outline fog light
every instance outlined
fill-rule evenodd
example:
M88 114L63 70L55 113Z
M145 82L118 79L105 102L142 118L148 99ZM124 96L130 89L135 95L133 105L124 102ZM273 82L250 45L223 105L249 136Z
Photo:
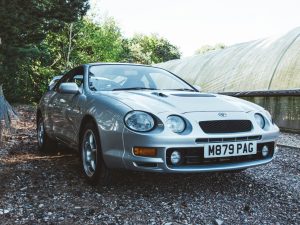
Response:
M149 156L147 157L152 156L156 156L157 154L157 149L155 148L139 147L134 147L133 152L136 156L147 156L145 157Z
M178 164L181 160L181 156L180 152L176 151L173 151L171 154L170 160L173 165L174 165Z
M269 154L269 150L267 146L265 145L262 149L262 156L265 157Z

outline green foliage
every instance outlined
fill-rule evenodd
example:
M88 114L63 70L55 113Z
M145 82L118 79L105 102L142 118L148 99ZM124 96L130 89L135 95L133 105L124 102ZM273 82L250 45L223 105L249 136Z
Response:
M113 20L109 19L103 22L103 24L95 24L86 19L83 19L71 24L65 24L64 28L59 32L55 33L50 33L42 43L37 47L43 52L42 57L32 60L30 68L27 68L27 71L31 71L31 85L38 85L40 86L35 88L36 95L28 94L27 99L31 101L38 101L41 95L46 91L48 84L53 77L53 76L62 74L77 65L78 65L90 62L107 62L120 61L120 58L123 51L122 44L122 38L120 30Z
M88 6L88 0L30 0L22 1L24 0L1 0L0 11L0 18L1 24L0 35L2 43L2 46L14 48L23 47L36 43L38 43L44 39L48 31L58 31L66 22L69 23L75 21L86 13Z
M219 43L213 46L209 45L205 45L200 48L197 50L196 50L195 54L203 54L207 52L217 50L226 48L225 44Z
M30 0L26 1L16 0L0 0L0 18L2 29L0 29L0 83L4 84L4 89L7 99L14 102L37 102L41 96L47 89L49 83L53 76L62 74L77 65L92 62L127 62L148 64L157 63L174 59L180 58L180 53L176 47L167 40L155 35L135 35L133 38L127 39L122 36L120 28L112 18L109 18L100 23L95 23L88 19L82 17L86 12L88 8L88 0Z
M78 35L75 40L76 42L74 47L73 58L73 63L78 64L93 62L108 62L121 61L120 57L123 50L122 45L122 37L120 29L116 24L113 19L107 19L101 24L95 24L87 20L83 20L78 31Z
M28 90L34 90L34 84L32 70L34 60L40 58L44 53L37 47L45 38L49 32L57 32L67 23L76 21L85 14L88 8L88 0L29 0L25 1L19 0L0 0L0 19L1 23L0 36L0 79L3 84L9 100L17 101L30 100L27 98L32 92Z
M47 49L48 53L53 60L50 67L57 71L61 71L62 72L77 65L90 62L105 61L118 61L122 51L123 51L122 44L122 38L120 30L116 25L114 21L110 19L105 21L102 25L92 23L87 18L71 24L66 24L64 28L58 33L50 33L42 44L40 45Z
M165 39L153 34L149 36L138 34L140 35L135 35L132 39L124 40L124 53L125 53L124 57L125 61L138 63L147 64L157 63L180 58L181 54L176 46L172 45L169 41Z

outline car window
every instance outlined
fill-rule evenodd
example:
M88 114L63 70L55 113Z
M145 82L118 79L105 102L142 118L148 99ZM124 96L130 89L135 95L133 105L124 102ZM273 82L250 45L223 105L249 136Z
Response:
M78 86L80 88L84 87L83 86L83 84L84 68L81 66L73 69L64 75L55 86L54 89L56 91L58 91L58 89L61 83L71 82L75 82Z
M76 74L74 75L67 80L66 82L70 82L74 83L73 82L77 84L79 86L77 87L82 87L83 81L83 74L81 75Z
M141 81L142 83L143 81L143 86L147 88L150 88L151 86L149 79L148 80L146 76L142 76Z
M89 70L89 88L93 91L109 91L121 89L130 89L134 88L139 89L163 89L167 90L176 89L183 89L188 90L195 91L193 88L182 80L165 70L153 67L130 65L97 65L95 66L91 66Z
M62 83L66 82L66 81L68 78L69 74L68 73L64 75L55 85L53 89L53 90L57 92L60 85Z
M165 74L161 73L149 73L149 80L150 80L155 84L157 89L177 89L181 88L181 84L180 87L178 83L178 78L174 77L176 76L170 77L172 76L166 76Z

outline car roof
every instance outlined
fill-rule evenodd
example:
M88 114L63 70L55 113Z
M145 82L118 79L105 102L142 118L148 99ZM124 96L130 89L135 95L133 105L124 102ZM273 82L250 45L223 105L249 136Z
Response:
M154 67L151 65L140 64L134 63L127 63L111 62L97 62L93 63L90 63L84 64L88 66L101 65L128 65L135 66L139 66Z

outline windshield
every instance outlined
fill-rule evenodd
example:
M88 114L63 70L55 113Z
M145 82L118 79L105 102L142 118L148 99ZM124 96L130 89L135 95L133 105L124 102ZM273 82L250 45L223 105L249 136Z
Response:
M89 88L93 91L107 91L130 90L158 90L156 89L165 90L182 90L195 91L192 87L187 84L172 74L164 70L158 68L142 66L130 65L97 65L95 66L91 66L89 70Z

